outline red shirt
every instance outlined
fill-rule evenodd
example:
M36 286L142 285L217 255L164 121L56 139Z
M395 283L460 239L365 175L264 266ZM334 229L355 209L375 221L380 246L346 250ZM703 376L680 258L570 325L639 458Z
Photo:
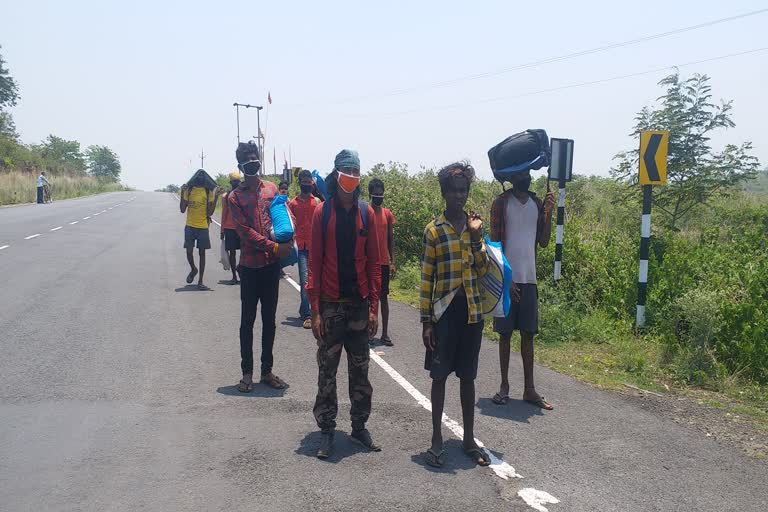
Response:
M229 205L229 198L230 192L224 195L222 202L221 227L223 229L228 229L235 230L235 224L233 219L231 213Z
M288 203L288 207L292 214L295 220L295 237L298 250L308 250L310 246L312 221L312 217L315 209L320 202L316 197L312 196L305 200L299 195Z
M382 265L389 265L390 261L389 256L389 226L392 226L396 223L394 217L390 210L386 208L377 208L373 208L375 219L374 225L377 236L379 247L379 263Z
M322 220L323 202L314 211L312 220L308 280L306 288L310 301L312 311L320 311L320 297L336 300L341 298L338 263L335 207L332 205L325 238L322 232L323 224ZM378 236L371 236L372 231L367 236L355 236L354 265L359 296L364 299L369 299L369 311L378 315L379 294L381 286L381 267L379 259ZM373 209L369 206L369 230L375 230ZM357 235L363 231L362 219L358 212L356 219Z
M240 265L249 268L261 268L279 261L277 256L274 252L275 242L269 239L272 223L269 208L272 201L278 193L277 186L273 183L259 179L258 184L249 184L243 182L240 187L228 194L229 207L236 230L241 240L241 246Z

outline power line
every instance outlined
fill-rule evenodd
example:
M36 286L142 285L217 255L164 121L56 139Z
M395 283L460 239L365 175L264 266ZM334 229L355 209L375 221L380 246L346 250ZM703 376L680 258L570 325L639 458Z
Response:
M618 76L571 84L513 95L504 96L475 101L449 105L445 105L405 111L385 113L375 113L371 114L346 116L348 117L395 116L434 111L445 110L462 107L503 101L570 89L636 77L660 72L676 68L680 68L710 62L756 53L768 50L768 46L760 48L736 53L694 61L647 70Z
M404 88L381 93L373 93L365 95L323 102L327 105L335 105L352 102L403 95L422 90L451 86L463 82L487 78L521 70L593 54L609 50L633 45L716 25L725 23L761 14L768 12L768 8L765 8L733 16L718 19L690 26L629 40L553 57L517 65L497 70L468 75L451 79ZM293 107L306 106L306 104L300 104Z

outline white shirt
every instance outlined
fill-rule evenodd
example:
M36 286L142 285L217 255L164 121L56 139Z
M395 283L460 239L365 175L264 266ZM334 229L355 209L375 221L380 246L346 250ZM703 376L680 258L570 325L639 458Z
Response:
M529 196L524 204L513 195L509 195L506 204L504 233L505 231L504 249L505 255L512 268L514 282L520 284L536 284L536 235L539 211L535 201Z
M42 187L47 183L47 179L42 175L40 175L37 179L37 187Z

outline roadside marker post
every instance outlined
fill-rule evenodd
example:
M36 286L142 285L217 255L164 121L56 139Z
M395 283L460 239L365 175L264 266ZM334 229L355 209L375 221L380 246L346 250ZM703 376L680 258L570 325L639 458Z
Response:
M648 265L651 224L652 191L654 185L666 185L667 163L669 131L641 131L640 138L639 181L643 190L643 200L641 224L640 258L639 267L637 309L636 316L636 328L643 328L645 324L648 275Z
M560 281L561 275L563 247L564 216L566 189L566 183L572 179L572 168L574 141L570 139L551 138L551 164L548 173L547 190L549 193L549 181L558 181L558 194L556 228L556 239L554 269L554 282Z

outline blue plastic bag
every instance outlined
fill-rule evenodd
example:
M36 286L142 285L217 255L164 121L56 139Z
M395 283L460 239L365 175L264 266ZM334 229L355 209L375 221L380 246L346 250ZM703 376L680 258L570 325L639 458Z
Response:
M272 225L271 238L278 243L285 243L291 241L294 235L294 226L292 217L287 206L288 196L277 195L273 200L270 206L270 214L272 221ZM289 256L280 261L281 267L293 265L297 263L298 259L298 253L294 243L292 242L292 250Z
M293 221L287 206L288 196L277 195L273 200L270 206L270 213L272 221L272 239L279 243L289 241L294 235L294 228Z
M483 312L484 315L495 317L504 317L508 315L511 304L510 288L512 283L512 269L505 256L500 242L493 242L485 236L486 251L489 258L489 267L487 272L480 280L480 288Z
M322 178L317 170L313 170L312 175L319 192L324 196L320 199L324 200L328 199L327 191L324 179Z

